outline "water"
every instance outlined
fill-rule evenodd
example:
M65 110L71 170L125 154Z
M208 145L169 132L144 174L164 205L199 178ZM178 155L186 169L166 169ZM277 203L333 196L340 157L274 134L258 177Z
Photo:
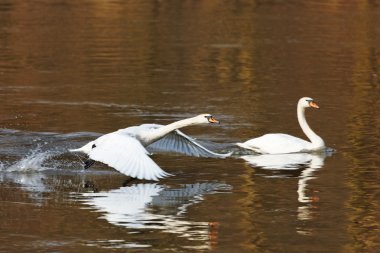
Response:
M0 252L315 252L377 252L380 247L379 129L380 35L380 4L376 1L133 1L15 1L0 2L0 202ZM229 144L271 132L282 132L304 138L296 119L296 101L303 96L313 97L322 106L320 110L308 110L306 116L311 126L335 152L260 157L237 150L233 157L225 159L209 159L157 153L151 157L166 171L175 175L158 182L138 181L123 186L126 177L99 163L89 170L83 170L80 157L67 153L67 149L78 147L102 134L133 125L148 123L165 124L201 113L211 113L223 123L217 126L199 126L186 128L183 132L201 140Z

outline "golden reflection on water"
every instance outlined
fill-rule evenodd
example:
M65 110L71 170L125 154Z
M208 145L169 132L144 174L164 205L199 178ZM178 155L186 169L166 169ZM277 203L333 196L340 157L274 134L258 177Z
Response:
M370 252L379 249L379 151L379 80L380 72L379 9L376 1L310 1L303 3L296 1L156 1L152 2L130 1L67 1L53 2L45 0L34 2L18 0L0 3L0 125L5 128L21 130L32 139L19 136L20 142L7 137L1 145L2 170L13 158L22 161L27 149L54 143L58 140L33 135L27 131L69 133L84 131L102 133L141 123L166 123L203 112L209 112L221 117L223 123L217 128L192 128L187 131L195 136L230 143L271 132L282 132L302 137L295 115L295 104L300 96L311 96L321 103L323 109L306 115L311 125L338 153L325 161L322 169L305 166L294 172L265 172L239 159L215 161L161 155L157 161L177 175L164 183L169 185L218 180L232 185L232 194L211 194L188 208L182 222L203 222L201 231L209 240L206 248L220 252L267 252L282 250L289 252L304 252L310 250L336 252ZM114 226L98 219L99 214L80 209L80 205L64 196L69 192L83 192L79 179L71 175L64 175L64 185L51 183L53 175L41 173L29 178L20 174L4 174L1 188L4 237L16 233L11 245L18 245L18 239L30 234L38 234L26 240L36 249L44 248L46 241L65 243L74 248L101 252L108 247L114 250L119 246L138 248L153 244L163 250L195 250L180 247L188 242L181 237L173 237L172 233L153 230L148 233L126 234L126 226ZM106 193L118 188L122 176L98 175ZM69 146L81 141L73 138L63 144ZM69 223L70 219L83 223L82 228ZM64 246L50 249L63 250Z
M348 142L349 147L345 152L352 164L349 172L350 178L347 183L351 190L350 198L347 201L346 205L349 209L349 223L347 228L353 239L353 243L346 246L347 252L355 252L363 250L367 252L376 251L380 244L378 238L380 231L380 204L378 200L380 192L379 188L374 187L378 184L379 170L379 163L380 157L379 152L371 152L377 149L376 141L380 140L378 107L379 109L380 80L379 82L380 66L379 51L368 45L372 45L371 31L374 27L364 25L367 29L363 29L363 24L369 24L371 16L361 20L362 26L359 21L355 31L364 39L354 53L355 64L352 75L352 86L354 91L351 99L352 105L352 112L350 116Z

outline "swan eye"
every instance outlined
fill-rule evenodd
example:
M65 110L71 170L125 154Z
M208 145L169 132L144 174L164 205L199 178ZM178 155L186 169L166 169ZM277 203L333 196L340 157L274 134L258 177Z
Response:
M93 150L96 146L94 143L92 146L92 148Z
M209 121L213 120L215 118L211 115L206 115L205 118Z

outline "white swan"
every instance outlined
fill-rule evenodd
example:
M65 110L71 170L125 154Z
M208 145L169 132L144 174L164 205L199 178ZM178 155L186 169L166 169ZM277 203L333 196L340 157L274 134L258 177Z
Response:
M309 138L311 142L306 141L304 140L290 135L278 133L272 134L267 134L257 138L251 139L243 143L237 143L237 145L243 148L252 150L258 153L265 154L281 154L288 153L305 152L309 152L323 149L325 148L325 144L321 137L318 136L309 126L305 118L305 108L310 107L319 109L319 107L313 99L308 97L303 97L298 101L297 110L297 115L299 123L305 135Z
M88 155L89 160L87 160L85 168L91 166L96 161L104 163L124 174L133 178L152 180L157 180L160 178L171 175L162 170L148 155L149 153L145 148L151 145L162 150L181 153L199 157L218 157L223 158L232 154L219 154L211 151L202 146L193 139L177 129L193 125L211 123L220 123L211 114L202 114L194 117L178 121L165 126L156 124L145 124L138 126L134 126L123 129L101 136L95 140L88 143L82 147L77 149L71 149L70 152L82 152Z

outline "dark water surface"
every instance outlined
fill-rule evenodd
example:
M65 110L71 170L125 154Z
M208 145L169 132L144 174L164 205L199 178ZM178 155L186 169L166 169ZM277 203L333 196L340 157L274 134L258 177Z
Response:
M0 2L0 193L0 252L308 252L379 252L380 246L380 29L380 1L99 1L95 0L75 1L37 1L5 0ZM282 132L305 138L296 120L296 101L303 96L313 97L321 105L321 110L307 110L307 118L311 126L336 153L330 154L300 154L277 156L254 156L240 153L226 159L209 159L170 154L154 154L153 159L166 171L175 175L158 182L139 181L123 186L125 176L101 164L84 171L78 157L67 153L66 149L77 147L103 133L141 123L156 123L165 124L201 113L211 113L223 123L218 126L199 126L186 128L183 132L203 140L225 143L233 143L271 132Z

